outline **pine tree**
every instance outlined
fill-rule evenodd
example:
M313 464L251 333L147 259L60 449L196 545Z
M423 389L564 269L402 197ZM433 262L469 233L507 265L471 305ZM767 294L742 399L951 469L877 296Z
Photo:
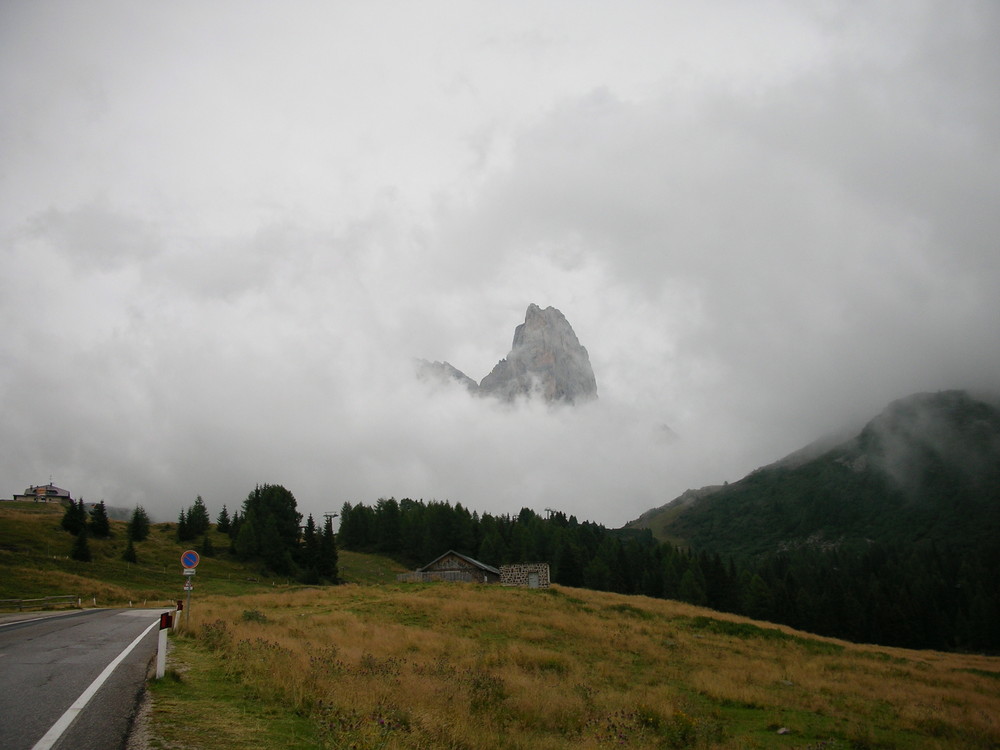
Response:
M142 506L136 506L127 527L127 534L130 541L141 542L148 538L150 527L150 523L149 518Z
M374 511L374 533L377 550L389 554L400 552L402 544L400 521L400 510L398 502L393 498L382 498L377 501Z
M300 565L302 572L300 579L303 584L312 585L320 583L319 565L320 543L313 516L309 514L303 533L303 543L299 551Z
M235 550L240 559L260 558L268 568L277 573L287 575L296 572L294 558L299 556L301 515L297 510L294 495L283 486L264 484L256 487L248 496L243 505L242 521L236 539Z
M86 513L84 509L82 498L77 502L70 501L67 505L64 515L61 521L62 528L74 535L78 534L80 530L86 523Z
M242 516L240 522L236 528L237 532L233 541L233 548L238 558L245 561L255 557L259 554L255 516L251 511Z
M224 504L217 518L216 525L217 531L227 534L230 532L231 520L225 504Z
M182 509L179 514L176 534L178 541L188 541L192 538L189 533L187 519L187 515L184 509Z
M134 547L133 540L129 537L125 551L123 552L122 559L127 562L134 563L138 563L137 555Z
M366 539L364 524L365 517L363 504L359 503L356 508L349 502L344 501L340 513L339 543L347 550L359 550L364 546Z
M303 533L303 543L300 553L300 561L303 568L307 570L311 568L317 568L319 556L319 540L315 523L311 513L308 517Z
M75 560L85 562L90 562L92 557L87 540L87 531L86 526L82 526L77 534L70 552L70 557Z
M277 519L272 514L265 517L260 527L259 545L260 556L267 567L274 572L280 575L290 575L294 572L295 567L292 555L297 549L297 544L293 547L286 546L283 542Z
M110 522L106 510L105 502L102 500L91 509L90 514L89 529L91 534L96 538L106 538L111 536Z
M338 554L332 523L332 518L327 516L320 540L320 550L318 564L319 573L321 577L333 583L339 583Z
M188 509L187 516L187 528L188 538L193 539L205 534L209 530L211 523L207 509L201 496L197 496L194 504Z
M489 565L497 566L503 563L505 556L505 547L502 539L496 528L491 528L486 534L476 553L479 560ZM560 583L567 583L558 579ZM567 585L574 585L568 582Z
M213 557L215 554L215 548L208 533L204 534L200 548L200 555L207 557Z

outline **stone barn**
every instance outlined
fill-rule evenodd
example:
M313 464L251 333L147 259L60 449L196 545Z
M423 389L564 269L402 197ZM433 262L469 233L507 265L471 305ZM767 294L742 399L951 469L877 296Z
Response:
M501 572L497 569L450 549L435 560L414 572L397 575L397 581L408 582L443 581L482 583L498 583L501 578Z
M517 586L532 588L548 588L550 584L550 572L548 563L524 563L504 565L500 567L500 585Z

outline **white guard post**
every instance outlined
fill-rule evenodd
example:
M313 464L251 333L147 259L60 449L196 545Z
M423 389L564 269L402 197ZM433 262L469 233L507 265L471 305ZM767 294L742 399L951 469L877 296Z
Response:
M160 625L158 635L158 642L156 672L156 679L162 679L165 673L165 669L167 646L167 636L172 620L171 613L167 612L163 612L160 616Z

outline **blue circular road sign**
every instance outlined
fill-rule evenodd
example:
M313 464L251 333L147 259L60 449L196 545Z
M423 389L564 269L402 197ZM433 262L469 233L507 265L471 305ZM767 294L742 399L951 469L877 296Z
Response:
M198 553L194 550L186 550L181 557L181 561L184 568L191 569L195 568L199 564L200 558Z

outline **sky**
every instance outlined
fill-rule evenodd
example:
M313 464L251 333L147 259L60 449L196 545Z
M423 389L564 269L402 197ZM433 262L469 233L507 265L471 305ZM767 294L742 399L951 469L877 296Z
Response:
M1000 5L992 0L841 3L822 0L409 2L5 0L0 9L0 496L50 481L84 498L173 520L201 494L212 515L237 508L257 483L282 484L308 515L387 497L450 501L484 514L554 509L615 528L691 488L735 480L831 432L866 422L891 401L915 392L962 388L1000 392ZM416 380L412 359L446 360L478 381L506 354L529 303L561 310L590 354L600 399L573 409L526 401L510 407Z

